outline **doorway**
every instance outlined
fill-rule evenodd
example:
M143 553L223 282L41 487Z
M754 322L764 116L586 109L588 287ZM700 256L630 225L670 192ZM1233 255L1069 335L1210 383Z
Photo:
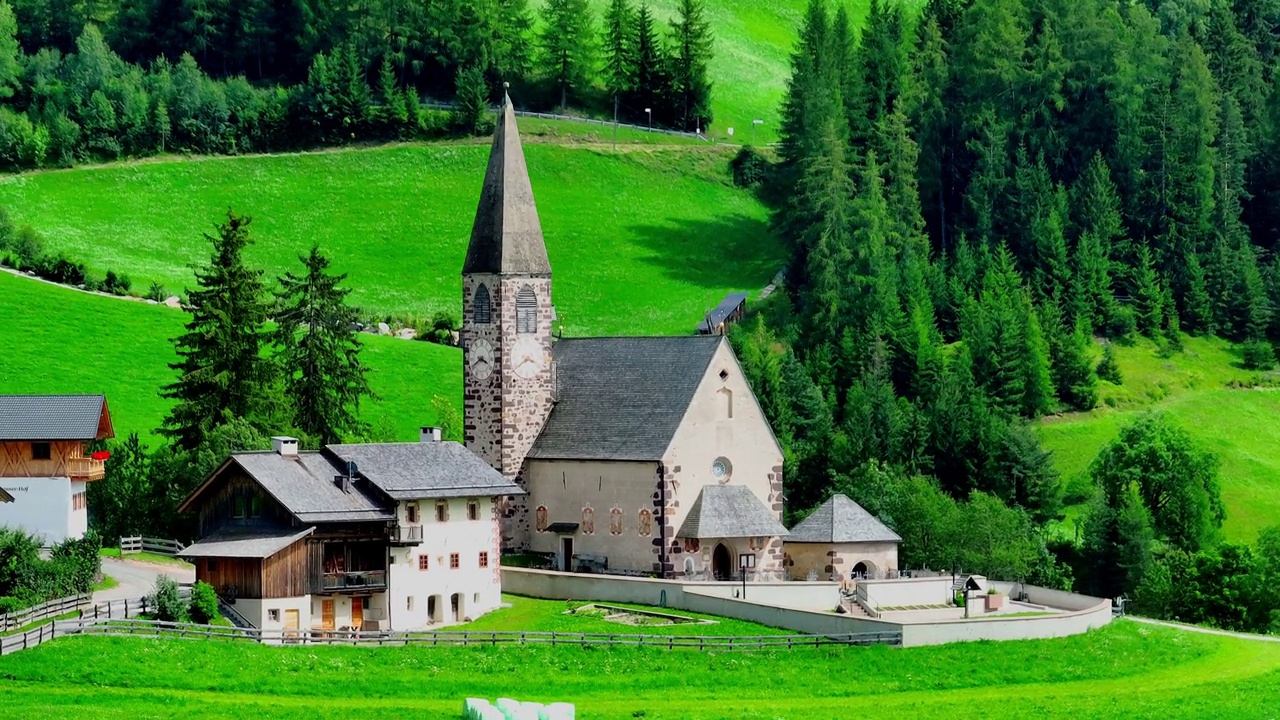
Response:
M561 571L566 572L572 572L573 542L573 537L561 537Z
M461 594L456 593L451 596L451 603L452 621L456 623L461 621L463 617L462 610L462 603Z
M364 610L369 601L369 597L353 597L351 613L352 623L354 630L359 631L363 629L363 622Z
M716 580L724 581L733 579L733 570L732 555L728 548L722 543L717 544L713 552L712 563L713 575Z
M335 626L335 601L332 599L325 599L321 601L321 628L325 630L333 630Z
M869 569L866 563L863 562L859 562L853 566L852 572L855 579L867 579L869 576Z

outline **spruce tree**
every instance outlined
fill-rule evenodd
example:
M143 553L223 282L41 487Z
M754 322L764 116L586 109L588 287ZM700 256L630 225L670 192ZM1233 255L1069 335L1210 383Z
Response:
M712 37L710 23L705 16L706 12L704 0L679 0L675 17L671 22L671 43L673 50L670 61L670 73L672 96L678 125L685 130L705 128L712 122L711 98L712 84L709 78L708 65L712 56Z
M635 85L631 98L634 112L641 113L645 107L657 114L669 93L668 60L657 33L654 19L647 5L642 3L636 14L635 27Z
M333 443L362 434L368 427L358 417L360 399L372 396L359 355L362 345L354 329L359 312L345 303L351 289L339 287L346 275L328 273L330 262L314 245L308 256L299 258L306 269L302 276L287 272L279 280L277 326L273 339L279 349L275 360L282 369L287 396L293 406L295 427L324 444Z
M845 276L848 268L853 264L850 207L854 186L846 163L844 134L837 118L831 117L827 123L826 134L828 141L822 145L824 152L808 160L800 189L813 222L806 234L805 245L810 248L806 256L804 292L801 296L805 301L808 324L807 340L812 344L838 341L850 321L849 290Z
M629 0L611 0L604 18L604 65L603 69L605 86L611 95L618 97L634 89L636 82L636 55L635 10Z
M215 235L205 235L214 248L209 263L195 269L196 289L190 290L183 309L191 315L184 334L172 340L181 361L169 366L180 373L176 381L164 387L160 396L176 402L158 432L186 451L196 449L212 430L236 419L258 421L266 387L272 379L273 367L261 354L261 346L267 340L265 326L268 316L267 292L262 280L262 271L247 267L242 253L251 241L249 232L250 218L229 213Z
M1024 387L1024 394L1021 403L1021 412L1025 417L1035 418L1048 413L1052 410L1054 393L1050 370L1050 356L1048 344L1044 336L1038 316L1029 298L1023 295L1021 305L1023 328L1023 351L1021 356Z
M1159 279L1154 269L1150 253L1146 245L1140 245L1137 252L1138 264L1133 273L1132 297L1137 311L1137 324L1139 331L1154 338L1161 327L1164 315L1163 304L1163 295Z
M587 0L548 0L542 9L544 27L541 35L542 65L543 74L553 82L560 91L560 107L567 107L569 93L582 91L588 84L594 56L593 18Z

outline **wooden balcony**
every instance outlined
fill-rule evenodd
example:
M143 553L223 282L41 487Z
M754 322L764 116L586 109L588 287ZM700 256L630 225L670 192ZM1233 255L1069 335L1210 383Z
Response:
M420 525L395 525L390 528L390 544L404 546L408 545L417 545L423 543L423 527Z
M105 461L73 456L66 459L67 476L72 480L79 481L94 481L103 479L105 475Z
M371 571L354 571L330 573L323 573L322 591L329 592L338 592L350 590L366 590L383 589L387 587L385 570L375 570Z

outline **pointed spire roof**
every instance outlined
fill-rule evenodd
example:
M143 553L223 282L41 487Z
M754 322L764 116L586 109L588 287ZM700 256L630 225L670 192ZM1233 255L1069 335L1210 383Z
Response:
M787 542L837 543L858 542L901 542L901 537L885 525L880 520L843 494L836 494L815 510L804 520L791 529Z
M550 267L514 113L510 99L505 93L493 139L489 160L462 273L550 274Z

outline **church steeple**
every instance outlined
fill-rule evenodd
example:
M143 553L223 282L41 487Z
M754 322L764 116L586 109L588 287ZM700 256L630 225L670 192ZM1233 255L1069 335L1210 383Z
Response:
M551 272L514 113L510 98L505 95L494 135L488 165L463 268L464 275L478 273L547 275Z

